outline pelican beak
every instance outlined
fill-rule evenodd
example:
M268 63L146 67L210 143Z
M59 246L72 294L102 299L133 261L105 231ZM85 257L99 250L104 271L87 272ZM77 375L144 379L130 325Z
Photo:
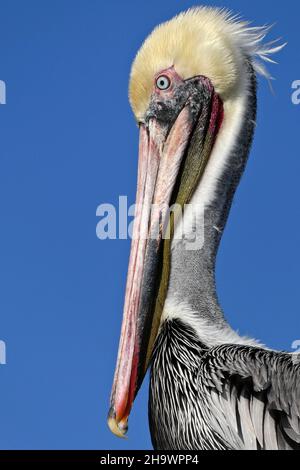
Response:
M143 379L150 361L155 339L157 335L166 291L167 280L164 274L166 234L169 222L169 206L177 201L180 192L187 193L180 182L183 178L189 188L192 181L182 177L185 164L189 161L190 170L196 174L191 167L193 160L198 165L199 156L195 157L195 152L189 155L191 140L202 112L203 85L201 81L194 79L192 85L197 92L191 100L191 83L184 85L186 92L180 90L178 102L174 110L174 101L168 100L166 106L173 106L173 114L162 105L161 100L156 100L144 123L140 123L139 162L135 218L126 289L122 328L117 362L111 396L111 405L108 418L108 424L112 432L121 438L126 434L128 417L135 397ZM209 112L205 111L203 119L208 122L205 129L209 128ZM202 131L201 140L205 134L202 121ZM211 97L211 89L207 94ZM168 117L173 115L173 119Z

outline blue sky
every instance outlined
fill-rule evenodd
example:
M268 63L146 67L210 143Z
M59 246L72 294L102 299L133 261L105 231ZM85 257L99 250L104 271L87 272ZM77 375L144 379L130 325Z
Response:
M0 154L0 338L7 344L7 366L0 365L0 449L150 449L147 419L147 383L143 388L132 411L128 440L119 440L111 435L106 426L106 416L118 344L130 241L126 240L101 241L96 238L96 207L103 202L117 204L119 195L127 195L130 203L134 203L136 174L138 132L127 99L128 78L131 62L142 41L155 25L197 2L184 0L120 1L107 2L96 0L0 0L1 21L0 36L0 78L7 84L7 104L0 106L1 147ZM279 65L270 67L275 78L273 95L266 80L260 80L258 126L250 161L236 197L218 258L217 275L219 297L228 319L241 333L253 336L274 348L291 350L291 343L300 338L299 311L299 176L300 172L299 145L300 106L291 104L292 82L300 79L299 60L299 24L300 5L294 1L276 2L267 0L223 1L201 3L228 7L258 25L276 23L270 38L281 36L290 44L278 57Z

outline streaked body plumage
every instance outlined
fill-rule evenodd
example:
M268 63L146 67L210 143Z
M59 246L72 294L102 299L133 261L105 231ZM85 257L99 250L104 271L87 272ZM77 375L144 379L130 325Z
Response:
M159 449L206 450L251 449L286 450L295 449L300 450L300 362L290 354L278 353L254 346L230 344L208 347L201 343L194 330L179 320L170 320L163 323L154 352L151 371L149 413L150 427L154 448Z

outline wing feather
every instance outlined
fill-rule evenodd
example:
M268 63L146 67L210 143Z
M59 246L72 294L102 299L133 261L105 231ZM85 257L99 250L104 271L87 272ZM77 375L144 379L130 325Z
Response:
M264 426L264 435L265 449L272 450L278 450L278 444L276 430L276 424L274 419L271 414L267 409L265 413Z
M255 434L259 444L262 449L264 444L263 435L263 431L264 415L265 405L263 401L259 396L259 394L253 394L251 398L251 402L250 409L251 418L254 429Z
M250 403L249 396L247 392L247 386L245 385L241 391L238 402L238 409L240 420L241 432L245 446L246 450L253 450L257 449L257 440L250 413Z
M270 351L249 346L231 345L223 345L207 351L199 372L199 380L205 376L206 381L208 405L213 407L210 415L214 414L211 424L217 433L222 436L225 441L231 443L233 448L258 449L274 450L283 449L300 449L300 415L299 411L300 383L300 365L293 360L292 355Z

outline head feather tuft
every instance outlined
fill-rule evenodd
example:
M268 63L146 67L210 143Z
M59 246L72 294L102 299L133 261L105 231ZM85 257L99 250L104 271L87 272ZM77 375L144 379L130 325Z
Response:
M232 99L236 95L245 65L245 57L250 59L256 72L262 75L268 79L272 78L263 62L276 63L271 57L286 46L273 41L265 44L264 40L272 26L252 27L249 22L241 21L240 17L224 9L201 7L196 7L180 14L168 21L156 27L141 47L133 63L130 80L129 93L131 105L138 120L142 119L149 104L154 82L155 75L161 71L173 65L178 73L185 79L198 75L204 75L209 78L224 101Z

